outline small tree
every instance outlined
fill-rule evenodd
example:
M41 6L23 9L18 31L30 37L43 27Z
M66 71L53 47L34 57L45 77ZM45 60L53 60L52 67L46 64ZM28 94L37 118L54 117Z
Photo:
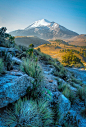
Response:
M72 53L72 52L73 51L69 52L63 56L62 57L63 61L61 62L66 63L70 65L71 64L81 63L81 61L77 56Z

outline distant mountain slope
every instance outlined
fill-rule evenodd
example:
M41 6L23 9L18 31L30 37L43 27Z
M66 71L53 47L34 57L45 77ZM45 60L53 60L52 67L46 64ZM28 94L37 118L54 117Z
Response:
M30 25L26 28L22 30L17 30L10 32L11 35L16 36L37 36L43 39L59 39L57 38L61 39L65 39L68 38L66 39L79 35L77 33L67 29L67 28L64 27L54 22L51 22L45 19L40 20L36 21Z
M69 43L69 44L81 46L86 46L86 34L83 34L76 36L70 39L69 39L65 41Z
M43 44L50 44L50 42L44 40L37 37L31 36L33 37L29 36L28 37L24 36L16 36L15 39L16 44L21 45L23 45L27 47L32 43L33 43L35 47L36 47Z

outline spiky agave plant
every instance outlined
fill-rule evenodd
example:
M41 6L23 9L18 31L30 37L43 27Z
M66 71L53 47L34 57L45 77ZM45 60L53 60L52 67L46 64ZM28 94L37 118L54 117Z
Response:
M7 125L11 127L43 127L41 126L45 127L48 127L52 122L52 112L49 108L47 102L44 102L40 101L37 105L36 101L28 100L24 99L23 102L20 98L17 102L18 103L15 103L13 112L12 110L6 110L5 112L5 116L3 116L3 118L5 125Z

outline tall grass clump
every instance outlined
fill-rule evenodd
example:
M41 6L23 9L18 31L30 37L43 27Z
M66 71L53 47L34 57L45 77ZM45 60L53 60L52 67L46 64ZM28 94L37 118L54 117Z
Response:
M0 73L1 75L4 71L4 64L2 59L0 59Z
M23 71L30 76L34 78L33 87L34 88L28 87L27 91L28 95L33 97L33 99L35 99L39 97L40 96L41 97L42 90L43 78L42 69L37 60L37 58L33 59L32 58L28 59L24 59L23 61L23 64L21 66L21 70Z
M37 60L37 58L35 59L24 59L22 65L21 66L21 70L27 74L35 79L36 83L40 83L43 77L42 74L42 69Z
M72 89L69 88L69 86L66 86L63 91L64 96L68 98L71 102L72 103L73 103L75 99L75 95L76 96L74 92L70 90Z
M51 110L48 106L48 103L47 102L39 101L38 104L34 101L30 100L29 101L24 99L24 100L19 99L15 104L13 109L7 110L5 112L5 116L3 116L3 118L5 125L7 125L11 127L43 127L41 126L45 127L49 127L52 124L53 120L53 114Z
M86 86L84 85L80 88L78 88L77 95L80 99L85 101L86 97Z

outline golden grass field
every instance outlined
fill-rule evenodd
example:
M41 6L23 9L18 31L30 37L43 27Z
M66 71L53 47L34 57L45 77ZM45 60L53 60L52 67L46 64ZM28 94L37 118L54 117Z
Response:
M54 58L57 58L61 63L62 61L62 56L66 54L65 52L60 52L60 50L67 49L73 49L79 51L80 51L81 48L79 47L70 46L63 44L59 44L55 41L50 41L51 44L47 44L46 46L46 44L38 46L38 47L35 49L40 48L41 52L42 52L49 55ZM83 59L83 57L76 53L74 53L76 56L80 58L84 65L86 65L86 60Z
M78 37L74 37L69 44L78 45L80 45L77 47L76 47L64 44L64 42L62 43L58 43L54 40L48 41L50 40L46 41L44 40L34 36L16 36L15 39L16 44L21 45L25 45L23 46L29 47L30 44L34 44L35 48L35 49L39 48L41 49L41 53L42 52L51 56L51 57L56 58L61 62L62 62L62 56L66 54L65 52L60 52L60 50L70 49L74 49L75 50L80 51L81 47L78 47L81 46L86 46L86 45L85 41L86 39L85 35L79 35ZM79 55L80 54L74 53L77 57L79 57L85 66L86 66L86 58ZM67 42L69 41L64 41ZM76 43L75 41L76 39Z

